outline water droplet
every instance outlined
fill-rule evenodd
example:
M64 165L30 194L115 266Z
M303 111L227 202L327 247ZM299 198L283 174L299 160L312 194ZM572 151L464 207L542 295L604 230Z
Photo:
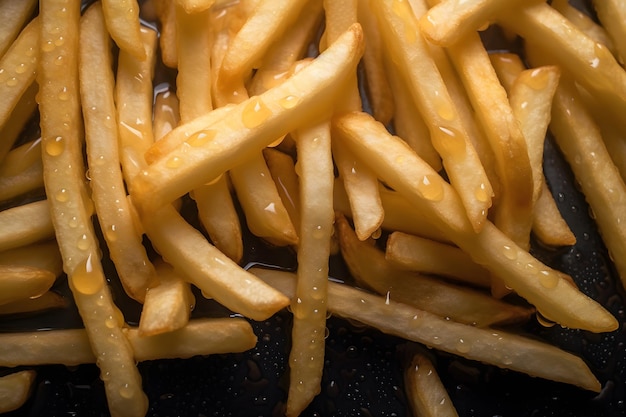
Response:
M529 77L526 80L526 84L530 87L535 90L540 90L545 89L547 85L549 80L549 72L541 68L537 68L532 70Z
M430 201L441 201L444 195L444 191L441 178L436 175L432 175L428 174L423 176L423 177L419 182L417 186L418 190L422 196L424 198Z
M58 96L57 96L59 100L63 101L67 101L69 97L69 95L67 87L63 87L61 91L62 92L59 92Z
M71 274L71 282L74 289L79 292L86 295L92 295L100 291L104 283L103 277L94 270L94 266L92 264L91 254L85 261L77 266L73 274Z
M293 95L288 95L278 100L278 102L280 106L286 109L289 109L295 107L298 103L300 101L298 97Z
M46 52L50 52L55 49L55 45L52 40L48 40L44 42L41 47L42 51Z
M84 234L78 239L77 246L80 250L86 250L88 249L90 245L88 237L86 234Z
M114 242L116 241L118 236L117 231L116 225L113 224L106 228L105 235L108 242Z
M169 169L170 168L174 169L179 167L182 165L183 161L180 157L176 156L172 156L167 160L166 165Z
M259 97L252 97L249 101L245 106L243 110L242 117L242 121L245 127L251 129L260 125L272 115L271 111Z
M62 188L55 193L55 199L60 202L67 202L69 198L68 192L67 189L63 188Z
M109 316L105 321L105 326L110 329L112 329L116 327L117 326L117 322L115 318L113 316Z
M45 146L46 153L51 156L57 156L61 154L64 150L64 139L60 136L56 136L58 137L52 138L47 140Z
M20 64L16 66L15 71L18 74L22 74L27 71L25 70L27 69L25 64L24 63L20 63Z
M507 245L503 245L502 250L503 255L508 259L511 260L515 260L517 257L517 249L514 247Z
M543 270L539 272L539 279L541 284L544 288L551 289L556 287L558 283L559 278L554 272L546 270Z
M122 398L129 399L133 397L134 395L133 389L126 383L121 386L119 390L119 393Z
M457 342L456 346L456 350L460 353L467 353L469 352L471 348L469 344L470 343L465 342L464 339L460 338Z
M451 157L459 158L465 155L465 143L463 139L459 133L453 128L448 128L440 126L435 133L435 138L438 142L444 153Z
M13 77L11 78L9 78L6 83L7 86L14 86L18 84L18 82L17 78Z
M216 135L218 131L212 130L202 130L195 133L190 136L190 137L186 142L193 147L199 147L204 145L213 139Z
M477 187L474 194L476 199L481 202L487 202L490 198L491 197L487 191L487 186L483 183L482 182L478 188Z

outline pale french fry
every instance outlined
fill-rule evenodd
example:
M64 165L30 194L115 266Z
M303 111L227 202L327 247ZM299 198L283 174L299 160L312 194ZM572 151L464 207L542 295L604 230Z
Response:
M67 307L68 303L64 297L53 291L47 291L40 296L35 298L28 298L15 301L0 305L0 315L7 315L29 313L38 313L53 309L58 309Z
M53 240L47 242L37 243L16 248L0 252L0 264L7 265L21 265L33 267L49 271L57 277L61 275L63 271L62 264L62 260L57 243Z
M20 146L10 151L0 167L0 201L13 198L43 187L43 169L41 159L41 141L38 139Z
M142 361L160 359L189 358L193 356L247 351L256 345L256 337L249 323L245 319L229 318L219 318L217 319L199 319L190 321L185 327L167 334L144 337L140 337L138 329L132 328L125 329L124 333L132 347L136 361ZM15 333L4 333L0 335L0 365L6 367L13 367L23 365L29 366L51 364L63 364L69 366L96 362L96 358L90 348L87 333L81 329L73 330L57 330Z
M544 180L541 193L535 204L532 231L541 242L547 245L556 247L574 245L576 242L576 238L566 222L561 215L549 188Z
M337 226L342 255L353 277L357 280L357 284L370 288L379 294L403 303L458 322L479 327L486 327L494 325L526 322L533 312L532 309L509 305L483 292L450 284L436 279L396 268L387 261L383 252L368 243L359 241L345 219L340 216L337 220Z
M4 97L0 103L0 130L9 122L10 116L24 94L35 80L38 57L36 53L39 43L39 19L34 19L22 30L16 41L12 43L9 49L0 59L0 96ZM4 151L0 156L0 160L3 159L6 153L13 143L3 146Z
M478 31L487 25L504 9L517 7L518 5L528 2L521 0L469 0L465 1L453 0L427 0L431 8L425 15L420 18L419 29L431 42L443 46L452 46L474 32Z
M363 113L351 113L333 120L334 128L341 131L341 137L360 158L370 162L372 167L382 179L420 209L424 218L434 223L449 239L466 252L478 263L503 280L505 284L533 304L542 315L567 327L582 328L595 332L612 331L618 325L616 319L598 303L574 287L567 275L548 267L519 247L487 220L481 232L475 233L467 218L457 195L449 184L444 181L424 162L417 157L404 142L388 134L384 127Z
M4 413L16 410L26 403L32 390L36 375L36 371L32 370L24 370L0 377L0 413Z
M390 234L387 241L385 252L385 258L399 268L429 274L441 275L459 281L482 287L489 287L490 280L488 271L472 261L469 255L454 246L397 231Z
M197 13L199 14L209 9L215 2L215 0L177 0L177 4L185 10L185 12L190 14Z
M111 0L102 0L102 8L108 31L115 42L120 49L126 51L141 60L146 59L146 54L141 40L139 14L139 5L137 0L127 0L123 1Z
M185 221L171 205L162 208L157 212L143 217L143 223L147 234L157 251L179 272L185 275L185 279L213 297L217 301L233 311L256 320L264 320L290 303L288 299L247 272L208 242L204 236Z
M176 2L169 0L154 0L155 10L161 26L159 41L163 63L168 67L172 68L176 68L178 60L177 42L176 38L177 34L176 29Z
M412 409L415 415L426 417L458 417L458 414L432 363L427 356L421 353L416 353L412 358L409 364L405 368L404 375L405 390Z
M0 211L0 230L2 230L2 234L0 234L0 251L4 251L51 238L54 236L54 229L50 214L50 207L47 199ZM66 196L64 192L59 196Z
M298 177L295 170L295 163L291 156L284 153L273 148L267 148L262 151L265 158L273 180L276 183L278 192L290 217L299 237L300 235L299 229L300 225L300 194Z
M142 311L138 329L141 337L151 336L174 331L184 327L188 323L191 310L191 306L195 305L195 299L188 284L184 282L180 276L176 274L171 266L163 262L159 262L155 266L158 275L159 285L147 291Z
M596 0L592 2L600 21L605 28L613 42L618 56L622 62L626 57L626 23L626 5L620 1L614 0L598 1Z
M595 21L589 16L570 4L568 0L554 0L549 4L570 21L588 36L595 41L604 45L615 55L618 56L615 46L606 29Z
M582 359L544 342L500 330L482 329L446 320L432 314L380 296L371 294L345 285L328 282L328 307L330 311L339 316L352 319L376 328L386 333L399 336L445 352L535 376L575 385L588 390L599 392L601 385ZM293 295L295 288L295 274L287 272L257 268L250 268L253 273L288 295Z
M179 101L175 93L168 88L167 90L158 93L155 98L153 122L153 137L154 141L160 141L163 137L177 126L180 120L179 107Z
M498 20L502 25L512 30L529 42L542 45L551 55L552 59L572 73L577 82L589 90L605 108L605 109L620 121L626 108L626 73L607 48L587 36L558 12L545 3L538 3L512 11L504 10Z
M102 10L96 4L82 21L79 45L79 72L81 103L83 111L91 189L97 217L112 259L124 289L129 296L141 302L145 298L146 290L157 283L156 273L142 243L142 237L134 223L134 219L127 198L120 164L117 126L110 120L117 113L114 98L114 79L109 51L110 42Z
M433 144L441 156L448 175L460 197L475 230L480 230L485 221L491 202L492 188L468 135L458 116L455 106L428 50L426 42L420 35L417 26L417 19L408 3L387 0L369 2L378 18L382 36L389 48L390 54L412 95L429 128Z
M320 391L324 360L326 317L327 306L326 291L328 279L328 260L330 256L330 242L333 231L334 213L332 198L334 176L331 146L330 124L325 121L311 127L297 130L294 134L299 157L300 199L300 226L301 238L299 242L297 255L298 263L296 291L291 303L291 308L294 315L292 334L292 345L289 358L290 370L290 380L286 416L298 416Z
M50 210L70 287L93 349L98 355L98 363L103 379L109 407L112 414L123 414L144 415L147 411L147 398L142 390L141 377L135 365L131 347L122 331L123 318L113 303L102 269L98 244L92 227L90 201L85 191L84 184L85 172L83 163L78 75L78 41L80 13L80 1L74 1L70 4L63 0L43 0L39 10L41 44L39 54L38 81L40 88L38 97L41 120L45 189L50 198ZM43 47L49 41L54 42L60 35L65 42L50 51ZM67 94L66 100L59 100L59 93ZM85 13L94 14L97 10L92 7Z
M7 154L13 146L28 121L32 116L37 106L35 98L38 88L37 83L32 83L23 94L13 109L8 119L4 125L0 126L0 161L3 161Z
M4 22L0 29L0 59L4 55L27 22L29 17L31 17L36 8L37 4L37 0L28 0L16 2L9 0L2 0L0 3L0 21Z
M0 265L0 305L33 297L37 297L48 291L55 281L57 277L51 272L46 270L28 266L16 265Z
M155 162L142 172L131 186L131 193L143 212L149 212L172 201L192 189L215 178L260 150L277 138L294 129L306 121L319 120L331 110L333 101L339 92L338 88L354 70L357 62L362 53L362 33L359 26L355 25L309 65L279 86L275 87L232 108L225 117L210 126L208 130L199 132L206 135L206 143L193 141L198 138L198 130L189 132L191 143L183 143L166 157ZM172 131L169 135L185 139L188 127L184 124ZM206 116L210 121L215 111Z

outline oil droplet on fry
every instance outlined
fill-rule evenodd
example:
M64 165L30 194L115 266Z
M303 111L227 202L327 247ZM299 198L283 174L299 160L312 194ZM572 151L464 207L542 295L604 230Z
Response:
M77 266L74 272L71 276L71 281L75 290L86 295L92 295L100 291L103 286L103 277L95 271L92 262L91 254L85 261Z
M259 97L253 97L249 101L244 108L242 116L242 121L245 127L251 129L256 127L260 125L271 116L272 112Z

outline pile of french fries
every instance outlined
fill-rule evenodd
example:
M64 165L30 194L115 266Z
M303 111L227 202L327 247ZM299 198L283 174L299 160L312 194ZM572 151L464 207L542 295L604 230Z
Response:
M328 311L429 347L530 375L600 391L601 385L582 359L549 344L505 330L536 315L565 327L600 333L614 331L622 325L608 310L579 290L569 276L544 264L529 253L531 234L547 246L572 246L576 239L558 211L542 172L543 140L550 131L579 181L623 284L626 280L626 159L623 145L626 108L626 4L618 0L594 0L601 26L563 0L345 0L145 0L100 0L81 9L81 0L0 1L0 201L0 315L65 308L68 302L50 288L65 275L85 329L0 335L0 367L93 363L99 366L112 416L144 416L149 408L136 361L244 351L253 348L257 339L245 318L189 319L194 300L192 285L233 312L252 320L265 320L289 305L293 320L286 416L298 416L320 391ZM416 415L457 415L429 360L418 353L406 366L407 397ZM299 263L295 273L259 268L243 269L242 222L255 235L274 245L292 247ZM143 305L139 327L130 329L112 297L100 259L105 244L126 294ZM27 400L35 369L0 377L0 412L17 409ZM488 53L478 32L497 25L506 38L523 37L525 54ZM328 281L329 258L339 250L360 289ZM40 138L25 137L21 132L35 113L39 116ZM153 80L167 66L177 74L165 88ZM199 227L180 214L181 202L194 205ZM512 292L527 301L513 305L505 297ZM160 30L140 24L140 15ZM372 244L383 236L386 247Z

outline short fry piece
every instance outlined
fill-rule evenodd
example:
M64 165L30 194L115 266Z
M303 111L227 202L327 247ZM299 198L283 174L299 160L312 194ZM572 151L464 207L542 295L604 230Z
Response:
M504 331L478 328L446 320L432 314L378 295L374 295L345 285L328 282L328 306L330 311L342 317L353 319L387 333L405 338L445 352L539 377L575 385L588 390L599 392L601 385L582 359L549 344ZM250 268L253 273L288 295L294 295L295 277L293 273L257 268Z
M36 375L35 370L26 370L17 372L1 377L0 378L0 413L3 413L15 410L19 408L26 402L30 395Z
M405 388L409 402L415 415L422 417L458 417L456 410L431 361L423 353L416 353L404 370L404 376Z
M566 222L561 215L550 190L544 180L541 193L536 202L535 207L532 230L539 240L546 245L555 247L573 245L576 243L576 238Z
M39 139L25 144L10 151L0 167L0 201L13 198L43 187L43 169L41 159L41 142Z
M20 265L29 266L49 271L57 277L61 275L63 271L62 266L62 261L57 243L53 240L24 246L0 252L0 264L7 265Z
M126 0L122 1L116 0L102 0L102 8L107 28L113 39L120 49L127 51L139 59L142 60L146 58L146 54L141 41L139 14L139 6L137 0Z
M57 278L52 272L34 267L14 265L0 265L0 305L16 301L33 297L37 297L49 290Z
M2 230L2 234L0 234L0 251L11 249L51 238L54 236L54 230L50 214L50 206L47 199L41 201L25 204L24 205L0 211L0 230ZM66 195L62 191L57 197L62 199Z
M28 298L0 305L0 315L5 315L42 312L52 309L64 308L69 304L64 297L53 291L47 291L40 296L35 298Z

